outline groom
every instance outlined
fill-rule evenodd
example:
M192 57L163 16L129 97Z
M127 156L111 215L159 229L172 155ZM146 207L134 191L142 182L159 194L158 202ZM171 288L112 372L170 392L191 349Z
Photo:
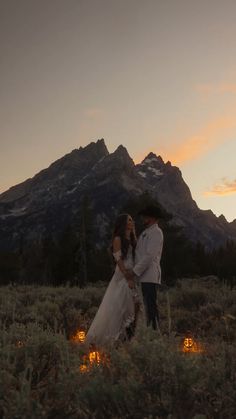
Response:
M157 288L161 281L161 272L160 261L162 253L163 243L163 234L158 225L158 220L163 217L162 211L158 207L151 205L139 212L143 219L143 224L145 225L145 229L140 236L137 243L135 255L135 264L130 274L133 279L136 277L141 283L143 297L148 327L151 323L153 329L156 330L159 323L159 315L157 303Z

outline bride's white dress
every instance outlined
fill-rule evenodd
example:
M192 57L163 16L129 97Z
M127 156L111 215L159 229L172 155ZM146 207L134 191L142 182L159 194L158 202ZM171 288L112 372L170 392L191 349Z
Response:
M117 264L114 274L107 288L102 301L86 336L85 343L98 345L111 344L121 338L126 336L126 328L135 320L135 300L139 299L139 292L137 288L133 289L129 288L128 283ZM123 260L124 264L127 269L132 269L133 265L132 251L132 247L129 246L127 257ZM121 255L121 251L114 253L115 259L118 260Z

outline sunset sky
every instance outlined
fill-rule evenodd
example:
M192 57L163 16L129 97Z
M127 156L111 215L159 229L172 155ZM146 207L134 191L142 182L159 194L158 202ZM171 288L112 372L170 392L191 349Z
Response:
M120 144L124 145L135 162L139 162L151 151L179 167L199 207L203 209L211 209L217 215L224 214L228 221L236 219L236 0L15 0L0 0L0 49L1 53L0 102L0 192L34 175L65 154L100 138L104 138L109 151L113 152Z

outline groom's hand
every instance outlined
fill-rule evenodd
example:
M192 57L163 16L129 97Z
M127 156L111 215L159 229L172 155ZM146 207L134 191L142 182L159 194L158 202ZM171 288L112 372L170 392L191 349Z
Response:
M127 272L127 277L131 279L132 279L132 280L137 282L138 277L132 269L128 269Z
M134 274L132 270L131 269L127 269L126 272L125 276L128 283L129 288L131 289L135 288Z
M130 279L134 280L135 275L133 271L131 270L133 269L127 269L126 274L127 274L127 278Z

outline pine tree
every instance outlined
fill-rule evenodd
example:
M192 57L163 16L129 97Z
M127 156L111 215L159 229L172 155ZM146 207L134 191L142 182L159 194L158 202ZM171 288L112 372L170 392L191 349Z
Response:
M76 282L80 287L84 287L88 281L91 281L94 274L93 269L93 257L95 252L94 231L93 215L89 198L87 195L84 195L81 201L81 204L78 212L73 220L73 224L75 231L77 243L74 256L75 268L75 274Z

